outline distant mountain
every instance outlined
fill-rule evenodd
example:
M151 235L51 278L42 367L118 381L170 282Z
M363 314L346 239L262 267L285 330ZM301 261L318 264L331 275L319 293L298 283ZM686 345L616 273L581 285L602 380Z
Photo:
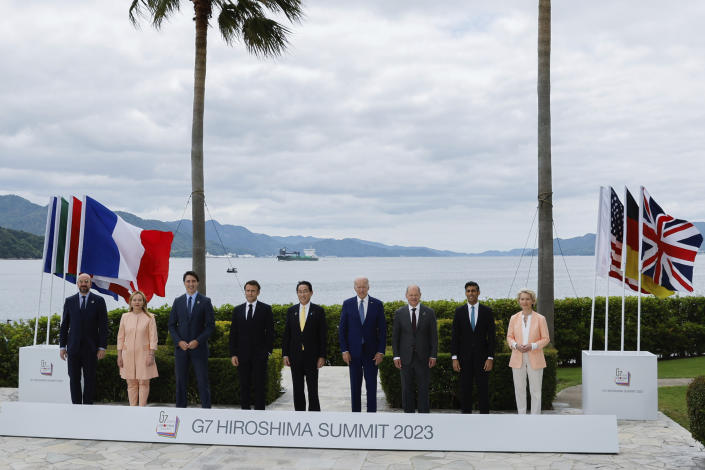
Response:
M0 226L7 228L31 233L43 237L45 233L46 223L47 206L39 206L19 196L13 195L0 195Z
M292 236L284 237L255 233L242 226L224 225L216 221L206 221L206 248L209 253L216 255L227 253L248 254L256 256L274 256L282 248L301 251L306 248L314 248L319 256L359 257L379 256L384 257L413 256L464 256L468 254L457 252L420 247L391 246L353 238L338 239L301 236ZM39 206L16 195L0 195L0 226L5 226L39 235L41 241L45 231L47 206ZM145 229L172 231L175 235L172 247L172 256L191 257L192 224L190 220L173 221L167 222L149 219L143 219L131 213L115 211L127 222ZM36 257L41 257L41 250Z
M0 227L0 259L32 259L41 258L43 253L43 236L35 235L27 232L14 230Z
M233 225L223 225L216 221L206 221L206 248L209 253L216 255L228 253L247 254L260 257L276 255L280 248L301 251L306 248L314 248L319 256L358 257L400 257L489 256L508 256L535 255L538 251L533 248L523 250L519 248L504 251L492 250L472 254L433 249L425 247L410 247L384 244L355 238L336 239L305 236L272 236L252 232L245 227ZM0 226L22 231L39 236L41 243L45 231L47 207L34 204L16 195L0 195ZM172 257L191 257L192 224L190 220L173 221L167 222L149 219L143 219L131 213L116 211L119 215L129 223L145 229L172 231L175 235L172 247ZM595 234L589 233L582 236L565 239L554 239L554 254L570 256L594 256ZM20 239L9 238L3 244L7 252L16 252ZM705 235L705 222L693 222L696 227ZM42 242L35 257L41 257ZM1 259L9 256L0 255ZM705 245L700 250L705 251Z
M565 239L556 238L553 242L554 255L558 255L562 254L568 256L594 256L595 234L590 233L582 236ZM471 256L520 256L524 251L524 255L536 255L538 250L534 248L528 248L525 250L519 248L505 251L491 250L470 255Z

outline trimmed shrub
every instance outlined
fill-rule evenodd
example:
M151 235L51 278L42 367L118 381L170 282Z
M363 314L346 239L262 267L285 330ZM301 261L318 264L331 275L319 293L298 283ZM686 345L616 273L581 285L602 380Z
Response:
M451 356L446 353L441 353L438 358L437 365L431 371L429 396L431 408L440 409L460 409L460 394L459 373L453 372ZM510 354L503 352L494 355L494 366L489 378L490 406L491 410L516 410L516 405L512 373L508 365ZM391 353L388 352L380 366L380 376L382 387L389 405L395 408L401 408L402 404L401 395L401 379L399 370L394 366ZM547 366L544 370L542 385L542 409L551 409L556 390L557 353L554 349L545 349L544 353L546 358ZM473 393L473 399L477 404L477 393L476 388Z
M694 379L689 386L687 390L686 397L687 408L691 433L693 437L705 445L705 376L699 376Z
M212 405L239 405L240 395L240 388L237 370L231 363L229 358L221 358L211 357L208 361ZM125 380L120 377L116 362L118 353L114 350L108 350L104 359L98 362L97 373L96 402L127 402L127 392ZM159 373L159 377L151 379L149 403L175 403L175 382L173 349L166 347L161 347L155 356ZM280 351L275 350L269 359L268 367L267 392L266 403L269 404L281 395L281 382L283 362ZM191 368L187 390L187 397L189 405L200 406L197 384L192 368Z
M662 300L646 296L642 301L641 350L650 351L663 358L695 356L705 354L705 297L674 297ZM581 365L581 350L588 349L591 305L591 298L567 298L555 300L554 337L551 344L557 349L558 365ZM0 326L0 385L17 387L18 348L32 344L34 320L22 320ZM445 300L422 302L434 309L437 315L439 332L439 353L449 353L452 322L455 308L463 302ZM509 318L520 309L514 299L490 299L483 302L492 308L495 316L497 335L497 353L507 352L505 336ZM221 322L209 342L212 357L228 357L227 339L233 305L225 304L215 309L216 321ZM339 349L338 330L341 305L324 306L328 325L328 365L344 365ZM621 321L621 297L610 297L609 302L609 349L616 350L620 349ZM628 297L625 302L625 350L636 350L637 297ZM156 317L159 345L173 345L167 327L170 305L157 307L150 305L149 309ZM595 308L595 332L592 347L601 351L604 345L604 321L605 297L597 297ZM273 309L275 333L274 348L281 348L287 305L274 304ZM120 318L127 309L123 308L108 312L109 330L108 344L115 344ZM387 345L391 344L393 317L395 311L406 303L402 301L385 302L385 315L387 323ZM57 344L60 316L53 315L49 342ZM38 342L43 344L46 333L46 316L40 322Z

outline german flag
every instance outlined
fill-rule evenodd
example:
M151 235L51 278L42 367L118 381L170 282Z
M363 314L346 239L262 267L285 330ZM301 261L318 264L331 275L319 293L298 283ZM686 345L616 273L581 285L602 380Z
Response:
M638 237L639 223L639 207L636 201L632 196L628 189L625 188L626 224L626 249L624 250L626 257L625 273L626 277L634 280L638 280L639 268L639 241ZM642 292L652 294L659 298L665 298L674 294L674 292L655 283L651 277L641 274Z

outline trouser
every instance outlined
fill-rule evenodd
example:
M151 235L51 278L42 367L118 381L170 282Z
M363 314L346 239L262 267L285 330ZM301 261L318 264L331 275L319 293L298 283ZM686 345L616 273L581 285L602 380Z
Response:
M308 411L321 411L318 393L318 371L315 360L307 364L303 357L300 357L291 362L291 370L293 386L294 404L296 411L306 411L306 396L304 392L304 381L305 381L308 394Z
M128 396L130 406L146 406L150 388L150 380L148 379L141 380L137 379L126 379Z
M377 408L376 396L377 378L378 368L374 362L374 354L370 357L351 357L349 368L351 393L352 412L361 412L361 391L363 376L366 386L367 408L367 412L376 412Z
M73 404L93 404L95 393L96 372L97 362L97 351L83 351L82 353L76 354L69 354L67 358L67 366L70 383L71 400ZM81 385L81 375L83 378L83 389Z
M467 414L472 413L473 399L472 401L473 382L477 384L478 400L478 407L481 414L489 414L489 373L483 370L485 360L480 361L466 360L460 362L461 369L460 373L461 405L461 412Z
M202 345L195 349L184 351L177 347L175 350L176 407L185 408L187 405L187 388L188 382L189 364L193 364L194 370L196 376L202 408L211 408L211 404L210 389L208 379L208 352Z
M520 368L512 368L513 379L515 391L515 397L517 406L518 414L527 414L526 387L527 377L528 375L529 389L531 400L531 414L541 414L541 395L543 368L536 369L532 369L529 362L528 353L523 353L522 364Z
M240 385L240 400L242 409L250 409L253 401L255 410L264 410L266 401L266 389L267 367L268 357L265 355L245 361L240 361L238 367L238 373ZM252 398L252 389L254 389L254 401Z
M418 413L430 413L429 387L430 377L430 369L428 366L429 357L421 358L414 352L411 362L407 364L402 362L402 367L400 371L402 383L402 404L405 413L412 413L416 412L417 406L417 395L416 390L418 387Z

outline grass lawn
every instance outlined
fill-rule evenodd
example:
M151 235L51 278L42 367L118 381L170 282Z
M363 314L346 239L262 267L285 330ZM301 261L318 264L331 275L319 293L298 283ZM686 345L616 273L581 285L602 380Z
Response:
M658 361L657 365L658 371L658 378L693 378L697 376L705 374L705 355L700 357L666 360ZM579 367L563 367L557 369L557 393L565 388L582 383L582 369Z
M674 359L658 361L658 378L693 378L697 376L705 374L705 356L681 359Z
M686 395L687 386L670 386L666 387L660 387L658 391L658 409L689 431L689 419L687 414Z
M658 394L658 409L685 428L689 430L689 420L687 415L686 394L687 386L672 386L668 387L659 387ZM705 356L699 357L658 361L658 378L691 378L705 374ZM565 367L557 369L557 392L574 385L582 384L582 369L578 367Z

